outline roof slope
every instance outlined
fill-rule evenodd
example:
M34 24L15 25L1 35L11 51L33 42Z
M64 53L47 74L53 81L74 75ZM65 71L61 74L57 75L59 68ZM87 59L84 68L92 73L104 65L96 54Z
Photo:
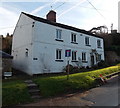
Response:
M71 30L82 33L96 37L98 37L103 39L103 38L97 35L91 33L91 32L81 29L80 29L70 26L64 24L48 21L50 20L45 19L32 15L22 12L22 13L31 18L37 21L45 23L59 27Z

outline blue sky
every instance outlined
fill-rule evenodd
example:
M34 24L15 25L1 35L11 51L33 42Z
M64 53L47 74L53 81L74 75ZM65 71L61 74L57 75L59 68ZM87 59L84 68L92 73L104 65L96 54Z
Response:
M29 0L24 0L24 3L22 0L19 0L19 2L15 2L15 0L2 0L2 1L0 4L0 17L1 15L0 24L0 35L6 35L8 31L10 34L14 32L13 31L18 20L19 16L22 11L25 12L35 15L40 17L45 18L46 14L52 9L55 10L57 13L57 22L65 24L76 27L81 29L90 30L91 28L100 26L105 25L107 26L110 31L111 22L112 24L113 22L113 27L114 29L118 29L118 1L120 0L49 0L49 2L46 0L42 1L44 0L34 0L34 2ZM93 4L95 8L93 8L93 6L88 2L90 2ZM25 2L25 1L27 1L29 2ZM95 9L96 7L97 11ZM52 8L51 7L52 5Z

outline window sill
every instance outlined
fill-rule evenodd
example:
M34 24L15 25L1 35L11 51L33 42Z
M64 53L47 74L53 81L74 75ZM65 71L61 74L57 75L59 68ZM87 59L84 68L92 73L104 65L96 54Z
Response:
M84 63L88 63L88 61L81 61Z
M70 62L79 62L77 60L73 60Z
M63 40L59 39L54 39L57 41L63 42Z
M92 46L90 45L85 45L90 47Z
M71 42L71 43L75 44L79 44L76 42Z
M54 60L57 62L63 62L65 60Z

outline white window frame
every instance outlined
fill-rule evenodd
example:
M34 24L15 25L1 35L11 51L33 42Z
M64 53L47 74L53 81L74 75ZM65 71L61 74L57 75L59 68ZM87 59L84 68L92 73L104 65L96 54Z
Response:
M56 60L62 60L62 49L56 49Z
M72 51L72 61L77 61L77 51Z
M62 30L60 29L56 29L56 39L58 40L62 40Z
M85 44L86 46L90 46L90 37L87 37L86 35L85 40Z
M101 61L102 59L102 54L98 54L98 61Z
M71 43L77 43L77 34L75 33L71 33Z
M97 41L97 47L100 48L101 48L101 40L99 38Z
M82 52L82 61L87 61L87 56L86 52Z

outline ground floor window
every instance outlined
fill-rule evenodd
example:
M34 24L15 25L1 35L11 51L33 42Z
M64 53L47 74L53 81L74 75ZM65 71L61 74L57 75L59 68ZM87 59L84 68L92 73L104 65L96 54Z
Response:
M62 58L62 49L57 49L56 52L56 58L57 60L61 60Z
M82 52L82 61L86 61L86 52Z
M101 61L101 54L98 54L98 61Z
M76 57L77 51L72 51L72 61L76 61L77 60Z

